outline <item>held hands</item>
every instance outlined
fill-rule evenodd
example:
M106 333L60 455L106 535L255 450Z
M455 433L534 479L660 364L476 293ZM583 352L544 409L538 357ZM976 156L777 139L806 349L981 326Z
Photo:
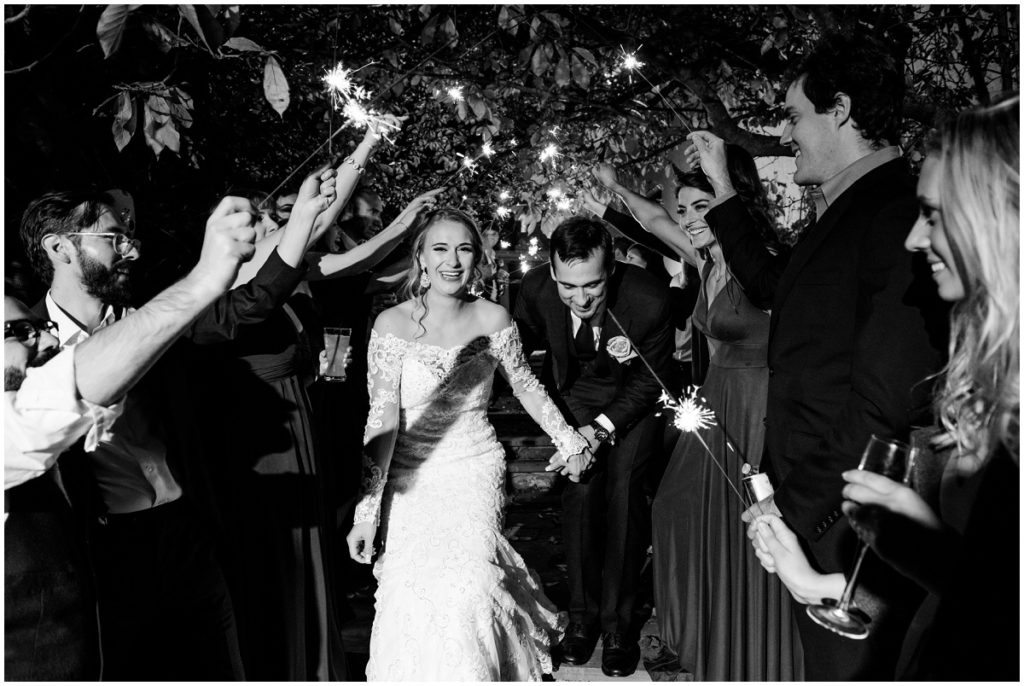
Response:
M346 538L351 559L362 564L369 564L376 552L373 547L373 542L376 535L376 525L371 522L355 523Z
M560 474L568 477L571 482L578 483L583 475L592 467L595 461L595 456L591 450L585 448L584 452L564 458L559 452L555 452L550 459L545 471L554 471Z
M251 202L244 198L228 196L222 199L208 219L199 261L190 274L214 296L224 293L233 283L238 273L240 265L252 258L255 250L254 244L256 233L251 221L256 214Z
M695 131L686 136L692 143L685 150L686 159L691 169L701 168L712 184L718 196L734 190L728 172L725 144L723 139L707 131Z

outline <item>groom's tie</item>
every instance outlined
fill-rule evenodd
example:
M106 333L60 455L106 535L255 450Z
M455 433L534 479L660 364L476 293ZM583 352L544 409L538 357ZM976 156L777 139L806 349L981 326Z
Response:
M596 353L594 341L594 332L588 320L582 320L574 338L574 343L577 357L582 364L592 360L596 357Z

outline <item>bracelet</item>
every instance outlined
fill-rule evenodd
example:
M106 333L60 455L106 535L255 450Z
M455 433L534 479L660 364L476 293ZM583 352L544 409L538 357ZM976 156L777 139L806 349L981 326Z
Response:
M349 156L344 159L343 163L346 163L352 166L359 175L363 174L365 170L365 167L356 162L353 157Z

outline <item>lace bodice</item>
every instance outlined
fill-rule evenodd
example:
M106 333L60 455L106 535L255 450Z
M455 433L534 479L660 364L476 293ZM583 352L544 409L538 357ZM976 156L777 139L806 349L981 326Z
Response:
M355 522L379 521L380 505L389 466L410 470L416 469L426 461L447 461L470 458L475 454L472 448L497 442L486 416L495 369L500 369L508 379L517 398L565 456L578 454L587 447L586 440L568 426L527 363L516 326L512 324L496 333L478 338L465 345L448 348L402 339L390 334L371 333L368 354L368 379L370 406L364 438L364 474L361 499L355 510Z

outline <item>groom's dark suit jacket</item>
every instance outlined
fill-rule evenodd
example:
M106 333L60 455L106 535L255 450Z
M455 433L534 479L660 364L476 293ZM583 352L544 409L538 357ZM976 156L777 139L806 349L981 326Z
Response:
M572 414L579 425L587 424L600 414L605 414L620 435L653 410L662 391L658 382L639 358L635 358L620 364L608 352L608 341L623 334L606 312L604 319L596 358L580 375L610 381L596 386L589 397L575 398L567 407L561 396L577 379L572 378L573 363L572 359L573 333L567 307L560 299L548 263L533 269L524 276L514 313L526 351L548 349L541 380L552 390L553 399ZM644 270L632 265L618 263L609 279L607 309L612 312L638 350L670 387L674 370L671 357L674 341L669 289Z

